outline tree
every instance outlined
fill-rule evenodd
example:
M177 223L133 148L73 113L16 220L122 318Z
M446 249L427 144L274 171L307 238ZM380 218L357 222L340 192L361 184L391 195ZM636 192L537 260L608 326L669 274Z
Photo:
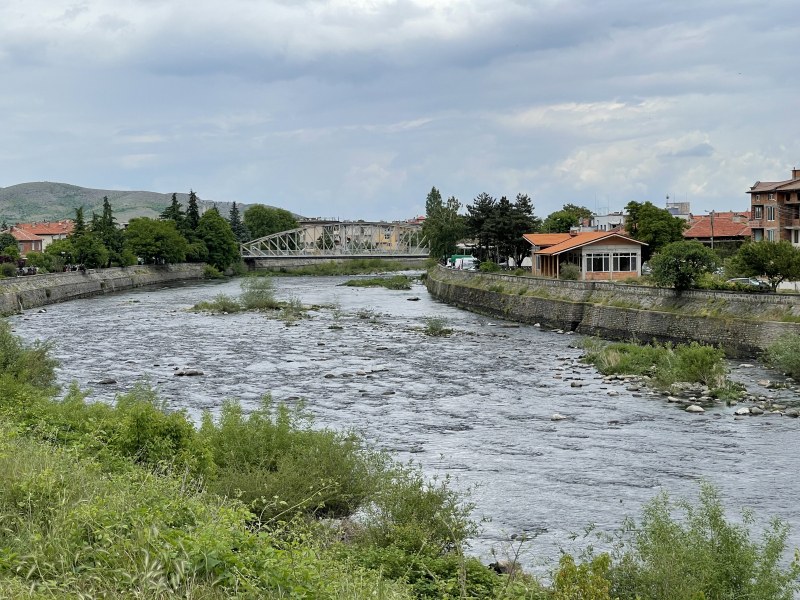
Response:
M196 230L200 220L199 208L196 194L191 189L190 192L185 218L185 231L184 235L189 239Z
M12 247L15 249L17 256L19 255L18 246L16 239L12 234L5 232L0 234L0 253L5 254L11 256L4 250L7 248Z
M120 265L125 263L121 256L123 248L123 239L122 232L117 226L110 203L107 196L104 196L103 211L101 217L94 214L92 220L90 228L91 233L99 239L108 251L108 258L105 266L109 266L113 263Z
M176 263L185 260L187 248L187 242L177 229L175 223L171 221L160 221L144 217L131 220L125 232L125 248L140 258L147 264Z
M284 209L264 206L259 204L248 207L245 211L243 217L244 224L250 232L251 239L255 239L267 236L273 234L297 228L299 225L293 214L289 211Z
M627 216L625 223L626 229L633 238L649 245L642 250L648 256L652 255L668 244L683 240L683 231L686 226L686 221L674 216L665 209L658 208L650 202L640 203L631 200L626 207Z
M477 240L478 244L477 254L480 259L485 260L489 254L489 247L495 244L490 231L490 224L495 208L496 200L487 193L482 192L474 199L472 204L466 207L467 213L465 224L467 235Z
M746 276L757 276L766 277L774 292L782 281L800 279L800 249L794 247L789 241L783 240L777 242L762 240L763 241L745 243L739 250L732 260L737 269Z
M677 290L686 290L694 286L697 280L702 274L713 271L717 265L718 257L712 250L701 243L696 241L677 241L662 247L661 251L654 255L649 263L652 269L651 277L656 284L663 287L671 287Z
M458 214L461 204L455 197L450 197L445 204L439 191L434 186L426 198L426 217L422 231L428 245L430 255L437 258L442 258L455 252L457 242L465 237L466 231L465 219Z
M238 208L236 202L233 202L229 214L228 221L235 237L239 243L245 242L251 239L249 230L242 220L239 209Z
M55 240L47 246L43 253L51 257L54 267L60 269L66 264L73 264L78 262L75 258L75 250L70 236L64 239Z
M199 221L196 233L200 241L204 243L208 252L208 261L219 270L223 271L232 265L239 257L239 247L230 224L221 216L216 208L212 208L204 213Z
M173 192L170 205L162 211L159 218L162 220L171 220L175 223L179 231L181 230L184 225L185 214L182 208L182 204L177 199L177 194Z
M583 219L591 218L592 212L588 208L569 203L563 206L561 210L552 213L541 223L541 231L547 233L565 233L569 232L571 228L579 225Z

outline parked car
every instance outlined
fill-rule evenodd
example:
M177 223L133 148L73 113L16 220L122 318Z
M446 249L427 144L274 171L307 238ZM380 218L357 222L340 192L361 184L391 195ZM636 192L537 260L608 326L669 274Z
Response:
M757 291L767 292L772 290L771 286L768 283L753 277L746 277L742 278L736 278L728 279L726 283L748 288L752 288Z

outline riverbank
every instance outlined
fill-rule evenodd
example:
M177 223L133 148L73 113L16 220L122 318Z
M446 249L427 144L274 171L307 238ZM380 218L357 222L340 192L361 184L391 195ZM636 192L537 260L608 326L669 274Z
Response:
M205 264L191 264L183 263L171 265L145 265L71 272L45 274L41 275L0 279L0 314L5 316L18 313L24 310L75 299L115 292L145 286L200 279L204 277Z
M452 270L438 266L429 272L426 282L427 290L439 300L470 311L519 322L534 324L617 340L652 340L681 343L695 341L719 346L731 357L756 356L784 332L800 333L800 297L792 295L758 294L695 290L678 293L670 289L599 282L566 281Z

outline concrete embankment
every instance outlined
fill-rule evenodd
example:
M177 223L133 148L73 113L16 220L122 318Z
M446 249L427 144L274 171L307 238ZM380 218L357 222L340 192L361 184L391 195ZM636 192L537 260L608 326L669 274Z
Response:
M695 341L721 346L729 356L754 356L764 349L780 335L787 332L800 333L800 309L800 296L777 294L752 294L718 291L689 291L680 293L667 289L599 282L564 281L516 276L459 271L438 267L429 273L426 282L429 292L444 302L469 310L501 318L620 340L651 340L681 342Z
M24 309L33 308L78 298L86 297L144 286L188 280L203 279L204 264L177 264L158 266L136 266L91 270L87 272L75 272L57 273L0 279L0 313L7 315L17 313Z

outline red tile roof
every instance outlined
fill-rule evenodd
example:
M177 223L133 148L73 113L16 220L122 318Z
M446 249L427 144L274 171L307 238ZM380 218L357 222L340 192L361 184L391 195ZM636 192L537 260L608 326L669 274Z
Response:
M11 227L9 231L8 231L18 242L23 241L42 241L42 238L28 231L23 230L16 227Z
M45 236L68 235L74 230L74 221L67 219L62 221L47 222L17 223L14 227L18 229L27 231L40 236L45 235Z
M751 235L751 230L748 224L750 217L750 211L743 211L739 212L726 212L714 213L714 219L713 236L716 238L749 238ZM698 215L693 217L689 227L683 233L684 238L691 239L710 239L711 235L711 219L710 215Z
M524 234L523 238L533 245L541 248L551 246L562 242L573 237L568 233L532 233L530 234Z
M525 234L524 238L528 241L533 244L535 239L539 236L548 235L554 236L559 235L562 241L553 243L552 245L536 252L536 254L545 255L555 255L587 245L611 238L618 238L625 241L643 246L648 245L644 243L617 232L583 232L575 235L567 234Z

